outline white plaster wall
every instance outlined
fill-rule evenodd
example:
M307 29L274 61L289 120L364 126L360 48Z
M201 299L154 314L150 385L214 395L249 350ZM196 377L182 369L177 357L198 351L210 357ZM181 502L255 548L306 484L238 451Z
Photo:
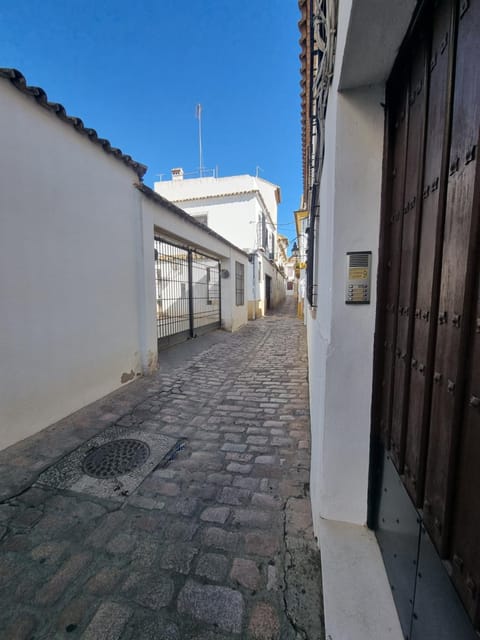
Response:
M219 196L246 191L259 190L274 224L277 220L277 195L280 187L264 179L248 175L238 175L218 178L195 178L191 179L159 181L154 183L154 190L161 195L173 202L180 200L184 202L190 199L202 198L206 196Z
M155 363L156 346L147 319L148 309L142 310L144 293L153 281L143 283L147 256L138 251L146 237L137 195L132 185L137 175L111 156L6 82L0 81L0 88L0 213L0 298L3 304L0 319L0 449L31 434L121 386L122 375L133 378Z
M312 433L311 487L315 529L318 534L320 517L361 524L366 522L374 324L376 303L375 294L378 249L383 141L383 87L374 85L338 94L337 90L352 2L340 2L337 60L327 111L325 157L320 192L320 216L318 223L316 254L317 309L307 312ZM345 261L346 251L371 250L373 254L371 281L372 285L371 305L345 305Z
M376 292L383 142L383 88L372 87L339 94L337 109L337 145L335 183L336 191L333 242L333 271L331 336L327 364L325 432L324 484L325 502L323 511L326 517L362 524L366 522L368 479L370 422ZM371 301L370 305L345 305L345 259L346 251L372 250ZM348 473L339 473L340 468L348 469Z
M193 216L203 213L208 213L208 226L216 232L246 252L250 252L256 248L257 236L257 199L254 193L229 197L220 197L213 200L203 200L195 202L182 203L182 208L188 213Z
M280 202L280 190L278 186L261 178L245 175L220 178L201 178L154 182L154 191L176 204L193 215L208 214L208 226L244 250L253 251L257 246L258 215L254 217L253 206L258 214L265 213L269 231L275 236L274 245L276 245L276 230L278 202Z

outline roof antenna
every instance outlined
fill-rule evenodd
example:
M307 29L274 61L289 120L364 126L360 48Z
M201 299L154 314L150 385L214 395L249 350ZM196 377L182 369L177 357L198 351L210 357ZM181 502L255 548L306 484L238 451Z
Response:
M263 173L263 169L259 166L257 164L256 169L256 177L259 177L259 171L262 171Z
M199 169L200 177L203 177L204 170L203 165L202 141L202 130L201 126L202 106L199 102L196 106L196 117L198 121L198 126L199 148Z

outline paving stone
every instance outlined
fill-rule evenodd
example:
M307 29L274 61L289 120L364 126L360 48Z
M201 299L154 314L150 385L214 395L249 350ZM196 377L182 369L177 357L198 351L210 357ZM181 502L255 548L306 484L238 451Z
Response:
M148 488L152 488L157 494L168 496L178 496L180 493L180 489L179 485L171 482L167 482L155 480L154 482L149 483Z
M277 613L275 611L272 606L266 603L258 603L255 607L250 618L248 629L249 637L253 640L278 640L280 637L280 626Z
M269 446L251 445L250 444L248 449L250 453L251 452L258 454L269 454L271 451L271 447Z
M257 456L254 461L257 464L273 465L278 463L278 459L274 456L270 455L260 455L262 456Z
M272 437L271 442L272 446L288 446L292 445L293 440L291 439L292 438L275 436L276 437Z
M247 444L259 445L263 445L267 443L268 441L268 437L264 436L253 435L249 435L246 440Z
M225 459L228 461L232 461L246 463L251 462L252 458L253 458L253 454L249 453L226 453Z
M155 511L146 512L142 511L137 514L132 520L132 527L135 529L153 534L159 537L163 536L165 517L162 513Z
M255 562L251 560L243 558L234 558L233 565L230 574L230 578L244 587L253 591L259 589L261 582L261 575Z
M201 513L200 519L207 522L212 522L222 524L226 522L230 513L230 509L226 507L209 507Z
M197 440L212 441L216 441L220 439L220 435L219 433L215 433L211 431L197 431L196 436Z
M221 451L228 452L234 452L241 453L245 452L247 448L247 444L238 444L236 443L226 442L221 446Z
M280 542L278 537L266 535L262 532L250 532L245 535L245 549L248 554L254 555L258 555L271 558L280 551Z
M179 474L174 470L166 468L162 468L164 469L158 469L154 471L153 476L153 477L158 478L168 479L170 480L175 479L177 478Z
M230 472L234 473L249 474L252 469L252 465L250 464L243 464L234 462L230 462L226 469Z
M228 442L239 443L243 442L242 441L243 435L240 433L225 433L224 436L224 440Z
M177 603L178 612L190 615L198 620L214 625L223 631L239 634L241 631L244 612L244 602L241 593L230 588L205 585L189 580L180 592Z
M87 620L89 619L89 613L95 606L98 602L94 596L76 595L59 614L55 624L58 632L62 634L71 634ZM72 637L76 637L74 633Z
M130 609L124 605L113 602L106 602L101 604L92 620L82 636L82 640L118 640L120 637L126 624L132 613Z
M241 541L241 537L240 534L226 531L222 529L214 527L209 527L203 531L203 542L205 546L217 547L217 548L229 551L230 550L235 550L239 545Z
M113 554L122 554L130 552L135 546L136 542L136 538L130 534L124 533L118 533L106 546L106 550Z
M222 490L218 499L218 502L231 505L238 506L242 505L247 504L250 498L250 492L246 489L239 488L233 487L224 487Z
M254 493L252 496L251 502L253 506L265 508L270 509L275 509L281 507L281 500L277 497L268 494L260 493Z
M34 638L33 634L37 624L37 622L34 616L27 613L24 613L17 616L3 632L5 640L30 640Z
M172 599L174 592L174 584L171 578L165 575L159 575L157 571L154 575L133 572L126 580L122 588L122 592L132 600L140 605L152 610L157 610L168 606Z
M64 541L60 542L54 542L46 542L39 545L32 550L30 554L33 559L43 564L49 565L53 565L57 563L65 552L68 547L68 543Z
M228 571L229 561L224 555L213 553L205 553L198 558L195 573L200 576L205 577L213 581L220 582L224 580Z
M34 544L31 539L31 537L23 533L12 534L7 532L6 536L2 542L2 552L26 552L30 551ZM2 579L2 570L1 568L2 564L1 557L0 558L0 586Z
M9 526L12 528L21 529L29 529L33 527L40 519L43 515L43 511L35 508L31 508L23 511L10 520Z
M41 458L23 443L12 459L17 461L23 479L30 466L45 464L104 429L110 420L124 419L134 427L141 421L144 431L189 438L187 447L165 468L154 470L123 505L33 487L7 505L0 505L0 536L1 540L0 583L10 585L4 591L4 617L14 616L17 622L38 609L42 611L41 638L85 637L86 626L93 638L128 640L216 640L276 638L283 632L282 640L293 640L295 633L288 623L284 611L316 640L322 640L319 559L310 524L308 386L304 350L304 327L298 319L271 315L230 334L221 334L220 342L172 366L168 364L150 379L138 380L98 405L102 409L81 419L71 418L57 442L51 433L46 440L39 434ZM86 547L95 553L95 563L62 573L67 563ZM112 612L102 620L101 607L114 604L124 614L115 628L110 628ZM3 465L0 451L1 495L16 485ZM287 537L284 543L282 510L285 503ZM56 601L54 588L62 579L65 585ZM284 566L284 546L295 562ZM16 535L7 526L13 519L20 525ZM39 604L37 597L52 598L52 604ZM313 593L317 606L307 611ZM230 617L232 613L239 623L234 630ZM0 638L5 637L5 626L0 625ZM39 633L36 627L26 637ZM111 414L106 422L98 418Z
M156 561L158 552L160 547L158 539L154 537L147 537L143 536L137 539L135 546L131 555L132 563L131 561L132 566L139 567L151 567Z
M267 569L267 591L277 590L278 588L277 574L277 570L275 566L271 564L268 564Z
M213 499L216 494L218 489L215 485L211 484L190 483L183 491L186 492L191 496L200 498L204 500L209 500Z
M233 525L242 526L253 528L260 528L267 529L271 527L273 522L272 513L263 511L256 509L241 509L237 508L233 510Z
M260 482L259 478L246 477L240 476L236 476L233 481L233 486L246 489L252 491L256 490L259 486Z
M138 612L133 621L131 620L129 624L131 628L130 634L126 633L121 638L127 640L182 640L182 635L178 626L173 622L162 617L157 614L153 615L147 615L143 612Z
M121 529L126 517L126 513L119 511L107 514L99 523L96 528L87 538L85 542L87 546L91 546L97 548L104 546L109 539L117 530Z
M16 512L16 510L14 506L9 504L1 504L0 507L0 522L7 523L11 518L15 516Z
M57 601L68 586L86 566L91 561L91 554L85 552L72 555L62 566L59 570L40 590L37 594L36 599L37 604L45 606L51 605Z
M192 540L199 527L198 523L194 521L175 520L171 520L165 523L164 535L165 541L187 541Z
M178 573L185 574L189 573L191 564L193 559L198 553L198 549L190 544L182 543L176 543L169 545L163 546L159 562L160 567L167 570L172 570Z
M95 575L86 582L85 589L90 593L97 595L102 595L110 593L119 581L122 575L122 571L120 569L113 567L104 567L98 571Z
M208 482L223 485L227 485L231 484L233 477L231 474L223 473L213 473L208 475L207 478Z
M192 516L197 509L199 502L197 498L193 497L180 497L169 505L167 507L167 512L175 514L180 514L184 516Z
M148 510L162 510L165 506L165 502L158 499L152 498L137 494L130 497L127 503L131 506L140 508Z

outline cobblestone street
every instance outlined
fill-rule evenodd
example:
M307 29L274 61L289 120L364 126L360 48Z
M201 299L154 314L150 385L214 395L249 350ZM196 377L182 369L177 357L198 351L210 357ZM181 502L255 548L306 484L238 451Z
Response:
M87 640L218 640L232 638L267 640L322 640L323 634L320 558L312 533L309 493L309 460L310 450L306 342L305 326L296 317L292 298L281 309L233 334L218 331L160 354L161 366L156 376L139 380L0 454L0 595L0 639L9 640L80 638ZM112 427L136 440L160 435L175 444L166 459L154 467L133 491L124 491L112 499L77 490L48 485L40 474L89 440Z

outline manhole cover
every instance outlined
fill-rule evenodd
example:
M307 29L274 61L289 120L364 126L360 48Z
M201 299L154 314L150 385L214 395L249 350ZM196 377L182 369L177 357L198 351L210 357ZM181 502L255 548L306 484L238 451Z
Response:
M110 478L127 473L140 466L150 457L150 449L148 445L140 440L128 439L119 439L107 443L88 453L85 458L82 466L85 473L95 478Z

